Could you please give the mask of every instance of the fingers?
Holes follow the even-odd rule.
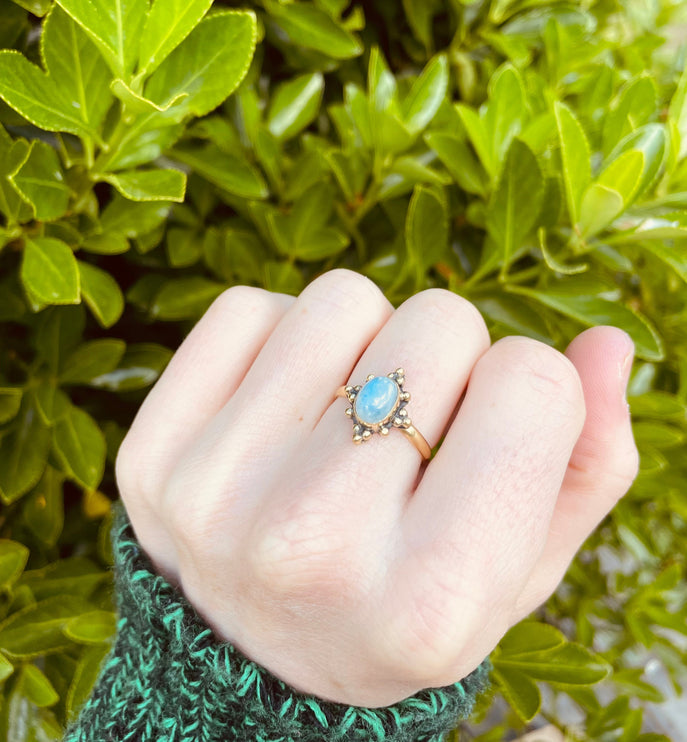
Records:
[[[471,642],[463,670],[469,671],[490,651],[507,628],[508,609],[518,595],[544,546],[557,495],[586,415],[580,378],[573,364],[560,353],[534,340],[512,337],[496,342],[475,365],[463,404],[404,512],[399,551],[385,605],[385,616],[391,623],[391,631],[404,633],[409,651],[421,653],[429,667],[432,658],[444,669],[446,653],[466,644],[466,637],[479,635],[477,642]]]
[[[142,405],[120,451],[117,463],[117,478],[124,496],[132,490],[150,498],[161,488],[167,474],[189,443],[235,392],[266,339],[294,301],[293,297],[246,286],[234,286],[219,296],[184,340]]]
[[[584,332],[572,341],[566,353],[577,369],[583,385],[587,415],[582,433],[574,449],[554,511],[545,548],[518,602],[518,612],[525,616],[545,600],[556,588],[574,555],[592,531],[629,488],[637,473],[638,459],[625,392],[633,357],[633,342],[624,332],[612,327],[595,327]]]
[[[176,508],[188,519],[187,494],[201,470],[205,488],[194,501],[198,528],[220,529],[229,519],[235,522],[259,503],[260,493],[271,485],[280,471],[303,446],[325,409],[329,406],[336,387],[346,378],[357,359],[393,311],[392,306],[371,280],[351,271],[340,269],[323,274],[310,283],[280,320],[255,359],[237,391],[206,427],[175,471],[174,480],[165,491],[165,508],[171,512]],[[240,514],[232,508],[234,504],[243,509]]]
[[[359,445],[352,443],[352,423],[345,413],[347,399],[332,400],[336,385],[328,386],[330,405],[304,445],[295,450],[282,486],[274,490],[258,516],[256,531],[260,534],[257,558],[272,564],[272,570],[280,570],[285,580],[309,579],[319,558],[323,575],[332,574],[321,561],[321,554],[330,554],[332,559],[357,558],[350,571],[362,580],[370,578],[370,571],[385,561],[369,551],[386,549],[398,526],[399,513],[415,484],[422,457],[402,432],[393,429],[387,436],[375,435]],[[407,409],[414,425],[433,445],[438,441],[458,402],[475,361],[490,346],[486,325],[475,307],[454,293],[434,288],[411,297],[396,310],[369,345],[351,373],[339,378],[339,383],[362,383],[369,373],[382,377],[400,367],[405,368],[406,388],[412,395]]]
[[[140,541],[159,570],[174,582],[179,583],[175,545],[160,515],[160,493],[176,462],[202,428],[235,391],[270,332],[294,301],[293,297],[246,286],[237,286],[229,289],[217,298],[182,343],[158,381],[147,396],[119,450],[116,463],[116,476],[119,490]]]

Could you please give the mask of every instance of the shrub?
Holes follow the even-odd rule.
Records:
[[[4,692],[0,726],[2,739],[58,739],[66,721],[87,695],[114,631],[107,539],[115,452],[140,402],[191,325],[226,286],[242,282],[296,295],[315,275],[339,265],[370,275],[395,304],[427,286],[445,286],[477,304],[495,337],[518,332],[561,347],[585,326],[609,322],[630,332],[639,358],[629,387],[642,470],[631,492],[590,539],[558,591],[531,619],[512,629],[494,653],[494,687],[507,711],[480,727],[482,741],[503,739],[538,716],[565,727],[560,700],[572,701],[582,721],[566,730],[576,740],[665,740],[641,731],[644,706],[662,696],[642,671],[648,657],[660,661],[678,688],[684,679],[686,501],[684,440],[687,417],[687,74],[680,76],[685,53],[673,36],[686,14],[679,1],[589,0],[583,4],[545,0],[313,0],[228,3],[188,0],[180,14],[171,0],[126,0],[122,24],[108,10],[109,0],[0,0],[0,236],[0,497],[0,679]]]

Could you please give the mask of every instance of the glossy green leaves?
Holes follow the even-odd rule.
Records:
[[[254,51],[256,40],[256,20],[252,12],[226,11],[214,14],[203,20],[188,37],[158,68],[149,79],[145,89],[145,96],[161,107],[176,99],[180,102],[169,112],[176,120],[188,114],[202,116],[213,109],[233,92],[246,73]]]
[[[327,13],[315,5],[307,3],[282,3],[275,0],[265,0],[264,5],[270,20],[282,35],[286,36],[291,44],[314,50],[324,55],[337,59],[344,59],[362,54],[363,47],[356,37],[340,25]]]
[[[59,0],[59,5],[82,27],[99,49],[114,75],[121,77],[130,74],[136,64],[141,34],[148,10],[148,3],[144,0],[119,0],[113,5],[107,0]]]
[[[139,62],[138,77],[144,77],[154,71],[191,31],[205,14],[212,3],[211,0],[154,0],[143,29],[139,52]]]
[[[608,675],[610,668],[602,659],[578,644],[568,643],[561,631],[545,624],[526,621],[513,627],[502,640],[492,659],[494,670],[494,678],[512,707],[524,721],[529,721],[538,713],[541,703],[541,697],[537,682],[542,681],[569,686],[582,686],[595,684]]]
[[[503,254],[502,273],[505,273],[516,250],[520,248],[522,241],[532,228],[540,213],[544,192],[544,179],[535,156],[526,144],[515,138],[510,145],[498,183],[487,212],[487,224],[492,237],[498,242]]]
[[[570,220],[573,225],[578,224],[583,193],[591,180],[590,152],[586,136],[578,120],[572,112],[565,104],[556,102],[554,109],[557,130],[559,139],[561,163],[566,200]]]
[[[69,304],[78,303],[80,296],[80,279],[76,261],[72,251],[65,243],[57,239],[45,238],[27,239],[21,269],[21,277],[29,297],[40,304]]]

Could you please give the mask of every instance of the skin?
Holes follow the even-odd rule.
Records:
[[[491,344],[483,318],[473,305],[450,291],[432,288],[414,295],[395,310],[371,280],[341,268],[319,276],[297,298],[241,285],[222,294],[188,335],[146,399],[120,449],[116,465],[118,486],[138,539],[157,569],[180,588],[214,632],[296,689],[332,701],[368,707],[388,706],[426,688],[452,684],[469,673],[492,651],[508,628],[529,614],[553,592],[583,541],[630,487],[639,465],[624,394],[633,356],[632,340],[619,329],[597,326],[578,335],[563,354],[537,341],[513,336]],[[404,367],[411,419],[433,447],[445,435],[437,455],[427,464],[400,430],[354,446],[345,400],[332,398],[338,386],[389,372]]]

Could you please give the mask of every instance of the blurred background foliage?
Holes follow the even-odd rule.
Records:
[[[228,2],[156,0],[128,0],[118,5],[126,17],[118,27],[108,0],[0,0],[0,421],[0,740],[55,740],[88,693],[115,629],[108,538],[110,504],[117,496],[112,467],[118,446],[141,401],[190,327],[219,293],[236,282],[297,294],[315,275],[339,265],[370,276],[395,304],[427,286],[444,286],[475,302],[489,322],[493,338],[518,332],[561,348],[584,327],[605,322],[623,327],[635,340],[638,358],[629,389],[642,470],[631,491],[587,543],[557,593],[532,618],[511,630],[494,653],[494,693],[451,739],[506,740],[549,723],[574,740],[668,740],[647,723],[647,709],[660,709],[666,687],[679,693],[685,681],[685,603],[687,370],[687,77],[681,40],[687,13],[681,0],[354,0]]]

